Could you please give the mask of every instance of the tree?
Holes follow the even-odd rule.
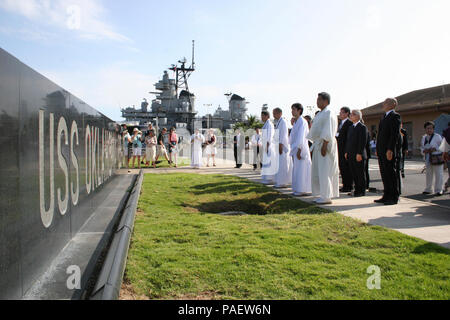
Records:
[[[247,115],[247,120],[244,122],[238,122],[233,125],[233,129],[235,130],[237,129],[241,129],[244,131],[246,131],[250,129],[262,128],[263,126],[263,124],[258,120],[256,116],[252,115],[248,116]]]
[[[261,128],[263,127],[263,124],[259,121],[255,115],[250,115],[249,117],[248,115],[247,122],[248,128],[252,129]]]

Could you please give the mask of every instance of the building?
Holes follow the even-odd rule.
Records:
[[[222,131],[229,129],[231,129],[234,124],[238,122],[245,122],[247,119],[247,115],[246,113],[248,109],[246,107],[247,103],[246,99],[236,94],[225,94],[229,99],[229,110],[224,110],[219,106],[213,115],[209,114],[203,117],[202,118],[203,128],[216,128]]]
[[[421,139],[424,134],[424,123],[431,120],[434,121],[439,119],[439,122],[445,122],[447,117],[450,117],[450,84],[418,90],[398,96],[397,99],[399,104],[396,110],[401,115],[403,123],[403,127],[407,130],[409,138],[409,151],[414,155],[420,155],[420,145]],[[362,110],[364,120],[371,134],[377,133],[380,120],[383,115],[382,106],[382,102]],[[442,133],[442,124],[437,129],[438,133]]]

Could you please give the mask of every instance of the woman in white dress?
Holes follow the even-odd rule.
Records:
[[[205,153],[207,157],[207,167],[209,167],[209,161],[212,156],[213,166],[216,167],[215,156],[217,154],[217,150],[216,145],[217,139],[216,137],[213,129],[210,129],[207,136],[206,141],[207,145],[205,149]]]
[[[195,169],[199,169],[202,165],[202,145],[205,141],[205,139],[203,135],[199,132],[199,129],[196,129],[194,134],[191,137],[192,150],[191,161],[191,166]]]

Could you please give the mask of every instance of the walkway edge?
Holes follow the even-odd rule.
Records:
[[[94,290],[89,298],[91,300],[117,300],[119,296],[121,288],[126,265],[131,238],[133,230],[137,207],[143,180],[143,171],[141,170],[127,202],[122,217],[115,233],[110,247],[95,286]]]

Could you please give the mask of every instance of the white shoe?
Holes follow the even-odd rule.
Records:
[[[324,199],[320,198],[316,200],[315,203],[321,205],[332,204],[332,201],[329,199]]]

